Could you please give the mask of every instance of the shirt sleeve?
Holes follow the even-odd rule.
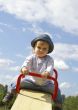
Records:
[[[50,57],[48,60],[47,65],[47,67],[45,71],[49,72],[51,76],[52,75],[53,75],[54,62],[53,58]]]
[[[32,65],[31,67],[32,63],[32,56],[30,56],[26,58],[21,68],[25,67],[29,69],[27,70],[31,70]]]

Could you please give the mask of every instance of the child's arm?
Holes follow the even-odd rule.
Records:
[[[52,58],[50,56],[47,63],[47,65],[46,70],[41,74],[45,77],[46,77],[50,75],[50,76],[53,75],[54,62]]]
[[[26,75],[28,74],[32,67],[32,56],[30,56],[26,58],[21,68],[21,73],[22,73]]]

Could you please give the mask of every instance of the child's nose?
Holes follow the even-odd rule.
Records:
[[[43,51],[43,49],[40,49],[40,51]]]

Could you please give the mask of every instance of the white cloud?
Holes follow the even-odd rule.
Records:
[[[5,72],[6,75],[3,74],[5,73],[1,74],[0,77],[0,83],[5,84],[3,85],[9,84],[10,84],[10,83],[13,78],[14,77],[10,74],[6,74]]]
[[[4,32],[3,29],[0,29],[0,32]]]
[[[20,58],[24,58],[27,57],[21,54],[17,54],[16,57]]]
[[[18,66],[14,66],[16,67],[9,67],[8,70],[12,71],[16,71],[20,70],[20,67]]]
[[[4,27],[3,26],[10,29],[14,30],[18,30],[19,29],[11,25],[1,22],[0,23],[0,27]],[[0,29],[0,32],[4,32],[4,29]]]
[[[77,62],[78,58],[78,45],[69,44],[59,43],[55,43],[55,48],[53,53],[51,54],[54,55],[55,59],[58,59],[69,60],[67,59],[76,60]]]
[[[55,52],[51,53],[51,55],[54,59],[54,64],[55,68],[58,68],[64,70],[69,70],[69,69],[74,71],[77,72],[78,70],[78,69],[74,67],[70,67],[67,63],[70,59],[70,61],[74,60],[72,61],[78,61],[78,45],[67,44],[59,43],[55,43],[54,51]]]
[[[11,26],[5,23],[1,22],[0,21],[0,25],[3,26],[9,27]]]
[[[74,67],[74,68],[71,69],[78,73],[78,67]]]
[[[56,69],[57,68],[64,70],[68,70],[69,68],[69,67],[64,61],[59,59],[55,59],[54,61],[54,65]]]
[[[66,31],[73,33],[78,34],[78,11],[77,13],[78,7],[78,1],[76,0],[57,0],[59,1],[55,0],[5,0],[7,1],[0,0],[0,8],[1,12],[2,10],[11,14],[13,14],[18,18],[31,22],[33,21],[34,22],[40,22],[45,21],[51,23],[49,24],[53,24],[59,27],[60,27]]]
[[[15,62],[9,59],[1,59],[0,57],[0,67],[8,67],[9,65],[14,63]]]
[[[76,85],[75,83],[70,84],[72,83],[66,82],[62,82],[59,86],[62,94],[65,94],[65,96],[74,96],[78,95],[78,91],[77,86],[78,85],[76,81]]]
[[[12,76],[8,74],[7,76],[6,74],[6,79],[8,80],[12,79]]]
[[[38,34],[43,33],[43,30],[35,24],[34,25],[33,23],[32,28],[28,28],[28,30],[31,30],[29,31],[36,33],[34,34]]]
[[[72,87],[71,84],[67,82],[62,82],[64,83],[61,83],[59,87],[62,89],[68,89]]]
[[[4,58],[1,59],[0,57],[0,69],[4,68],[4,70],[13,71],[18,71],[20,68],[20,66],[13,66],[11,65],[16,63],[12,60],[8,59],[2,59]]]

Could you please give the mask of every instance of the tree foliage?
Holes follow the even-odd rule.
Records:
[[[0,86],[0,104],[4,96],[5,92],[4,88],[5,90],[5,88],[1,83]]]
[[[63,105],[63,109],[66,110],[78,110],[78,96],[70,96],[66,98]]]

